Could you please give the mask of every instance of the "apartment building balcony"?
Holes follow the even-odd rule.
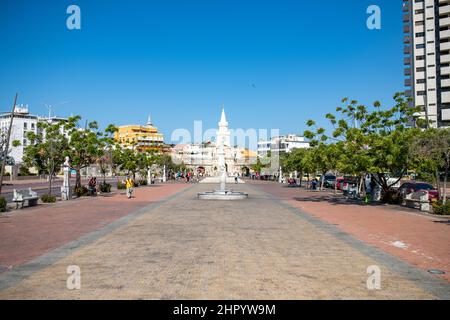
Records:
[[[450,37],[450,30],[442,30],[444,31],[440,31],[440,39],[449,39]]]
[[[406,90],[405,92],[405,96],[408,97],[412,97],[413,93],[412,90]]]
[[[450,13],[450,3],[449,5],[441,6],[439,8],[439,14],[441,15],[445,15]]]
[[[405,79],[404,84],[406,87],[411,87],[412,85],[412,79]]]
[[[441,55],[440,58],[440,62],[443,63],[450,63],[450,54],[444,54],[446,55]]]
[[[410,6],[409,2],[403,2],[402,9],[403,12],[405,13],[409,13],[410,11]]]
[[[404,54],[410,54],[412,53],[411,46],[407,45],[405,45],[404,48]]]
[[[411,68],[406,68],[404,71],[404,75],[407,76],[411,76],[412,72],[411,73]]]
[[[417,96],[416,94],[415,99],[415,103],[417,106],[421,105],[425,105],[425,101],[424,96]]]
[[[403,33],[408,34],[412,33],[411,32],[411,29],[409,24],[405,24],[403,27]]]
[[[441,42],[440,47],[440,49],[441,51],[450,50],[450,42]]]
[[[450,75],[450,67],[441,67],[441,75]]]
[[[407,66],[411,65],[411,57],[405,57],[404,60],[404,65],[409,65]]]
[[[450,103],[450,92],[442,92],[441,95],[441,102],[444,103]]]
[[[408,13],[404,14],[403,15],[403,22],[408,23],[406,22],[410,22],[410,14]]]
[[[450,79],[444,79],[442,80],[441,81],[441,86],[442,88],[446,88],[450,87]]]
[[[450,18],[448,17],[444,18],[439,19],[439,26],[441,27],[445,26],[449,26],[450,24]]]

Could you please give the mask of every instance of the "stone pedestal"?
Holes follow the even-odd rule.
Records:
[[[63,172],[64,172],[63,185],[61,188],[61,196],[62,200],[70,200],[72,197],[72,193],[70,185],[70,180],[69,176],[70,168],[68,167],[64,167]]]

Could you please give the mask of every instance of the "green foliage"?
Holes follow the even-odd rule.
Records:
[[[2,196],[0,196],[0,212],[6,212],[7,210],[7,203],[6,199]]]
[[[18,175],[21,176],[30,176],[32,175],[28,167],[26,166],[21,165],[20,164],[19,169]]]
[[[57,199],[55,198],[57,197],[49,194],[45,194],[41,196],[41,201],[44,203],[55,203]]]
[[[257,157],[257,159],[256,163],[252,165],[252,169],[254,172],[261,173],[261,171],[267,166],[265,165],[261,162],[261,161],[259,157]]]
[[[104,193],[110,193],[111,191],[111,186],[112,188],[111,184],[105,182],[101,182],[103,183],[100,183],[99,187],[101,192]]]
[[[68,132],[70,143],[64,155],[70,156],[71,161],[71,165],[76,171],[76,187],[81,187],[81,181],[80,170],[96,162],[104,153],[104,143],[103,134],[99,131],[97,122],[86,122],[85,126],[82,130],[78,127],[78,123],[81,119],[80,115],[69,118],[69,119],[64,128]]]
[[[74,190],[75,195],[78,197],[86,196],[88,194],[88,190],[85,186],[81,186],[79,187],[75,187]]]
[[[415,135],[409,150],[409,154],[414,168],[418,174],[418,176],[427,181],[432,182],[438,186],[438,190],[440,190],[440,173],[444,173],[444,186],[443,201],[446,202],[446,190],[445,186],[450,167],[450,129],[446,128],[436,129],[433,128],[424,130]]]
[[[27,137],[30,141],[29,145],[25,147],[23,159],[25,165],[29,167],[35,167],[39,172],[49,176],[49,193],[51,193],[51,185],[54,174],[58,172],[64,161],[64,154],[68,149],[68,141],[66,137],[63,133],[63,128],[64,124],[61,122],[54,123],[44,122],[38,122],[38,133],[30,132],[27,133]]]
[[[388,192],[390,187],[387,182],[387,175],[401,177],[407,172],[407,168],[411,166],[411,160],[408,155],[409,147],[414,136],[421,130],[407,126],[417,108],[411,108],[403,93],[396,93],[394,97],[394,106],[383,110],[379,102],[375,102],[371,108],[360,104],[355,100],[350,100],[346,98],[342,99],[343,106],[336,108],[336,114],[328,113],[326,117],[333,127],[333,131],[328,133],[322,128],[316,126],[315,122],[311,120],[306,123],[311,128],[303,134],[311,140],[313,148],[309,165],[322,172],[326,169],[335,169],[348,174],[359,176],[366,173],[371,173],[384,192]],[[324,141],[333,141],[326,147]],[[328,150],[332,144],[332,149]]]
[[[393,204],[400,204],[401,200],[400,194],[395,190],[391,189],[387,190],[389,191],[383,193],[382,197],[382,201],[386,203]]]
[[[117,183],[117,189],[120,190],[124,190],[126,189],[126,185],[123,183],[119,181]]]
[[[140,181],[139,179],[139,184],[140,186],[144,186],[148,185],[147,180],[143,179],[141,179]]]
[[[450,202],[446,202],[445,204],[441,201],[437,201],[439,202],[433,202],[432,205],[433,209],[433,213],[439,215],[450,215]]]

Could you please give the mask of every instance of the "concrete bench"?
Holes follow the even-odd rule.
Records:
[[[24,190],[20,190],[14,189],[14,192],[12,201],[16,203],[16,208],[18,208],[20,203],[22,208],[26,200],[28,206],[32,206],[37,205],[39,197],[38,196],[36,192],[35,192],[31,190],[33,189],[29,188]]]
[[[431,208],[431,206],[429,200],[429,196],[427,191],[419,191],[417,192],[413,192],[409,194],[407,194],[403,201],[403,205],[405,205],[405,206],[423,211],[430,212]]]

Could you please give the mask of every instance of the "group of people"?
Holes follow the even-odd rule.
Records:
[[[89,181],[87,187],[89,197],[90,196],[96,196],[98,191],[97,181],[96,177],[91,177]],[[134,186],[134,181],[131,176],[127,176],[125,181],[124,182],[126,188],[126,192],[127,198],[131,199],[132,195]]]

